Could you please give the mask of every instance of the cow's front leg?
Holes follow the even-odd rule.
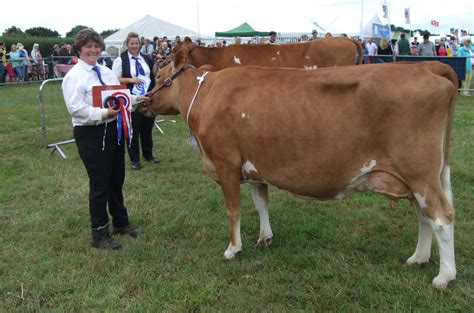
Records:
[[[268,210],[268,205],[269,201],[268,194],[268,185],[259,183],[252,183],[252,197],[255,207],[259,213],[260,225],[260,229],[259,238],[256,245],[268,246],[272,243],[273,235],[270,224]]]
[[[230,242],[228,247],[224,254],[224,259],[232,259],[238,255],[242,249],[242,245],[240,229],[240,176],[239,171],[232,171],[228,169],[223,169],[218,173],[225,200],[225,202],[227,209],[227,216],[230,229]]]

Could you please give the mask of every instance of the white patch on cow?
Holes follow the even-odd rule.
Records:
[[[240,226],[240,216],[239,218],[235,223],[234,227],[232,228],[235,232],[234,235],[235,241],[236,241],[234,246],[231,241],[228,247],[224,254],[224,258],[228,260],[233,259],[242,249],[241,235]]]
[[[376,160],[371,160],[369,165],[364,164],[360,171],[364,174],[369,172],[375,167],[377,163]]]
[[[418,203],[421,209],[423,209],[427,207],[426,196],[423,196],[418,193],[414,193],[414,196]]]
[[[318,68],[317,65],[304,65],[304,69],[307,70],[313,70]]]
[[[443,169],[442,174],[442,183],[445,194],[447,199],[451,205],[452,207],[453,205],[453,195],[451,185],[451,181],[450,168],[447,164]]]
[[[280,51],[277,51],[277,55],[280,55]]]
[[[434,220],[436,221],[432,221],[432,227],[439,247],[440,263],[440,271],[437,277],[434,278],[433,282],[433,286],[437,288],[445,288],[448,284],[448,283],[456,278],[456,271],[454,249],[454,230],[453,223],[449,224],[446,224],[439,219]]]
[[[234,62],[237,64],[241,64],[240,58],[239,58],[235,56],[234,57]]]
[[[304,57],[307,59],[310,59],[310,57],[308,56]]]
[[[276,59],[276,57],[274,57],[273,56],[272,61],[275,61]]]
[[[248,173],[252,172],[252,171],[257,173],[257,169],[255,167],[251,162],[247,160],[243,165],[242,167],[242,171],[246,173]]]
[[[245,118],[246,114],[243,112],[242,111],[241,117],[244,118]]]

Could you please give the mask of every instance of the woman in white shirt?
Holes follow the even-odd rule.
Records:
[[[117,249],[121,246],[119,242],[111,238],[109,232],[107,206],[112,217],[113,230],[112,234],[124,234],[136,237],[142,232],[136,227],[129,224],[128,215],[124,202],[122,188],[125,176],[124,154],[126,145],[125,136],[117,134],[117,115],[120,110],[111,107],[105,108],[93,106],[92,93],[92,86],[120,84],[118,78],[109,68],[97,64],[103,42],[98,33],[91,29],[83,29],[75,36],[75,45],[80,54],[79,61],[65,76],[62,85],[63,94],[67,108],[72,117],[73,131],[79,154],[88,173],[90,190],[89,195],[89,208],[92,232],[92,247],[104,249]],[[131,96],[132,105],[139,101],[149,102],[149,98],[145,96]]]

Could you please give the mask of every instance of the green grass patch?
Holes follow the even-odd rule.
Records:
[[[154,132],[155,154],[164,161],[158,166],[148,164],[139,172],[126,171],[125,199],[132,222],[143,228],[145,234],[137,239],[119,237],[124,247],[118,251],[100,251],[90,247],[87,176],[74,144],[62,146],[67,159],[63,160],[44,147],[38,97],[38,85],[0,87],[0,113],[3,118],[0,128],[0,312],[50,311],[57,312],[92,311],[124,312],[171,311],[254,311],[320,311],[365,312],[369,311],[472,312],[474,300],[474,252],[472,245],[474,218],[472,207],[474,191],[474,100],[460,96],[456,108],[451,160],[453,189],[456,201],[455,239],[458,280],[447,289],[440,291],[432,289],[431,281],[439,271],[439,254],[434,243],[431,263],[422,268],[403,265],[415,250],[418,229],[415,212],[407,201],[401,201],[395,210],[389,209],[387,199],[374,194],[358,194],[347,200],[320,202],[302,200],[270,187],[270,216],[275,239],[271,247],[264,249],[254,247],[259,231],[258,215],[252,204],[249,185],[242,186],[242,225],[243,251],[238,259],[228,262],[221,258],[228,244],[228,228],[223,197],[219,187],[205,175],[197,149],[190,144],[185,124],[179,116],[168,117],[161,125],[165,135]],[[59,82],[45,86],[47,136],[50,143],[72,138],[70,119],[61,96]]]

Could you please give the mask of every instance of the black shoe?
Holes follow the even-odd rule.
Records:
[[[96,248],[110,250],[115,250],[121,248],[121,246],[120,242],[111,238],[109,233],[108,224],[107,225],[93,229],[92,230],[92,240],[91,245]]]
[[[125,225],[127,226],[117,227],[119,228],[114,227],[113,230],[112,234],[115,235],[119,234],[120,235],[128,235],[134,238],[136,238],[141,234],[141,230],[137,227],[132,225]]]
[[[140,163],[141,162],[131,162],[131,169],[134,170],[140,170],[142,167]]]
[[[162,161],[156,158],[152,157],[150,158],[149,158],[144,159],[148,162],[155,164],[158,164]]]

